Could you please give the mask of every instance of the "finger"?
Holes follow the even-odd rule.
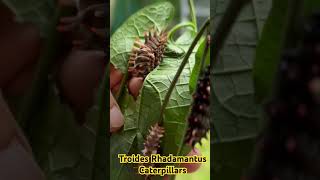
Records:
[[[143,82],[143,78],[132,78],[129,82],[128,86],[130,94],[136,98],[139,94],[141,87],[142,89]]]
[[[5,95],[14,96],[21,96],[25,94],[31,87],[32,82],[35,70],[35,67],[33,66],[27,66],[16,75],[15,79],[13,79],[8,83],[7,83],[6,87],[3,88],[3,91]]]
[[[171,177],[167,175],[165,176],[164,176],[163,180],[169,180],[169,177]]]
[[[186,168],[187,168],[187,172],[190,173],[192,173],[196,171],[200,168],[201,164],[200,163],[194,164],[196,163],[185,163],[181,164],[181,167]],[[201,156],[201,154],[199,150],[195,148],[193,149],[189,152],[187,156],[195,156],[193,155]],[[165,176],[164,176],[163,180],[168,180],[171,178],[169,177],[171,176],[167,175]]]
[[[34,160],[31,154],[26,151],[17,138],[12,138],[12,139],[9,145],[5,148],[0,150],[0,169],[1,179],[13,180],[14,179],[26,179],[39,180],[43,180],[45,179],[43,174],[41,170]]]
[[[115,94],[119,91],[120,87],[121,84],[118,84],[114,86],[111,90],[113,94]]]
[[[24,135],[20,128],[18,126],[14,118],[2,96],[0,91],[0,169],[1,179],[24,179],[43,180],[44,176],[39,167],[34,160],[32,156],[31,148]]]
[[[123,126],[124,122],[124,118],[117,103],[114,98],[111,92],[110,93],[110,132],[114,132],[118,130]]]
[[[119,70],[115,69],[115,68],[111,63],[110,68],[110,89],[111,89],[118,84],[120,84],[122,79],[123,75]]]
[[[8,145],[15,135],[21,145],[25,148],[25,150],[31,154],[31,148],[29,144],[22,131],[16,122],[13,115],[10,110],[1,93],[0,91],[0,150],[8,146]]]
[[[13,29],[6,35],[0,34],[1,40],[0,47],[1,51],[0,58],[1,59],[0,64],[0,87],[2,88],[6,86],[11,80],[15,79],[16,75],[26,66],[35,64],[40,54],[41,47],[41,43],[40,34],[36,27],[29,25],[19,25]]]
[[[8,145],[10,141],[13,137],[15,135],[15,131],[14,124],[13,125],[14,120],[13,116],[9,110],[8,106],[7,105],[2,97],[1,93],[0,96],[0,150],[8,146]]]
[[[187,172],[190,173],[192,173],[196,171],[200,168],[201,164],[202,163],[184,163],[180,165],[182,166],[181,167],[187,168]],[[199,150],[195,148],[192,150],[191,150],[187,156],[195,156],[193,155],[201,156],[201,154]]]

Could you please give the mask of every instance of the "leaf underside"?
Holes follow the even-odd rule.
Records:
[[[271,0],[252,0],[242,11],[236,21],[215,65],[212,69],[211,76],[212,107],[211,108],[211,124],[213,128],[211,143],[213,151],[214,158],[213,174],[213,178],[227,177],[234,173],[237,177],[231,179],[240,179],[240,175],[244,168],[248,167],[249,161],[238,161],[234,158],[227,161],[221,161],[220,157],[232,156],[235,152],[230,152],[230,147],[237,149],[243,147],[250,149],[254,148],[252,139],[255,138],[262,124],[262,110],[261,106],[255,102],[254,95],[254,90],[252,74],[253,63],[255,58],[255,52],[258,40],[260,36],[271,5]],[[211,3],[211,17],[213,22],[211,29],[212,33],[218,24],[224,13],[226,8],[230,1],[228,0],[213,0]],[[251,159],[252,154],[250,150],[246,150],[240,155],[245,159]]]
[[[137,175],[137,164],[129,165],[120,164],[117,154],[123,154],[140,153],[143,148],[143,143],[150,127],[159,121],[161,106],[170,85],[183,58],[183,54],[178,57],[166,53],[160,65],[147,76],[144,81],[143,86],[136,101],[126,92],[120,104],[125,117],[125,124],[122,132],[116,133],[111,136],[111,144],[110,157],[111,165],[110,170],[113,175],[110,179],[124,179],[128,178],[143,179],[144,177]],[[114,34],[111,39],[111,63],[125,73],[128,54],[131,50],[133,42],[136,37],[143,37],[143,33],[151,27],[156,27],[160,30],[168,26],[174,9],[170,3],[159,3],[146,7],[130,17]],[[164,114],[164,121],[165,135],[161,142],[162,154],[177,154],[185,134],[186,118],[192,100],[189,89],[189,80],[195,61],[195,52],[193,52],[171,95],[170,99]],[[186,52],[191,44],[194,37],[194,32],[186,31],[174,42],[169,42],[175,44],[169,44],[168,47],[178,47],[180,51],[172,54],[181,54],[181,51]],[[137,29],[137,27],[130,27],[139,19],[149,20],[143,24],[149,26],[148,29],[144,26]],[[156,11],[147,15],[151,16],[146,19],[145,16],[151,10]],[[175,51],[171,48],[170,51]]]

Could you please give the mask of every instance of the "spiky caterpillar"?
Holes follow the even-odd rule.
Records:
[[[286,50],[280,64],[279,77],[279,82],[277,85],[277,93],[272,102],[267,106],[266,110],[269,120],[266,130],[261,137],[258,148],[258,157],[252,172],[247,179],[250,180],[313,180],[320,179],[320,95],[320,53],[319,49],[320,41],[320,15],[314,15],[304,29],[304,39],[301,47]]]
[[[159,153],[160,143],[161,143],[161,139],[164,135],[165,129],[157,123],[155,125],[150,127],[149,133],[144,143],[144,148],[142,151],[142,155],[145,156],[149,156],[149,158],[152,154],[156,154]],[[140,164],[140,166],[152,167],[155,165],[151,163],[146,163],[148,164]],[[145,178],[146,180],[150,179],[150,176],[146,175]]]
[[[158,35],[157,31],[153,30],[151,30],[147,33],[145,33],[145,42],[143,43],[138,39],[135,41],[129,59],[128,67],[128,71],[131,77],[141,77],[145,78],[148,74],[149,73],[159,65],[163,57],[163,54],[166,46],[167,40],[167,34],[163,31]]]
[[[193,147],[198,141],[201,145],[201,139],[206,136],[207,133],[210,127],[209,118],[210,95],[210,64],[199,79],[197,85],[197,89],[193,96],[193,102],[191,112],[188,118],[188,127],[185,138],[185,142]]]
[[[161,139],[164,135],[165,130],[163,129],[165,128],[161,127],[157,122],[155,125],[150,128],[149,133],[144,143],[144,149],[142,150],[142,154],[145,156],[150,156],[153,154],[157,154],[160,146]]]

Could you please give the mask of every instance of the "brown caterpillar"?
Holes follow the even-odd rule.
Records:
[[[158,125],[158,123],[156,123],[153,127],[152,125],[149,131],[149,134],[146,139],[144,145],[144,149],[142,150],[142,154],[145,156],[149,156],[152,154],[157,154],[158,150],[160,146],[160,139],[164,136],[164,132],[165,132],[164,128]]]
[[[188,118],[188,127],[187,132],[185,138],[185,142],[193,147],[198,141],[201,145],[201,139],[206,136],[207,132],[208,132],[210,127],[209,118],[210,94],[210,65],[209,65],[202,76],[198,79],[197,89],[193,96],[193,102],[192,106],[191,113]]]
[[[130,76],[133,77],[141,77],[145,78],[149,73],[159,65],[163,57],[163,54],[166,46],[167,40],[167,35],[168,34],[163,31],[162,30],[158,36],[158,33],[154,30],[150,30],[150,31],[144,34],[145,38],[145,42],[143,44],[138,38],[134,43],[134,47],[133,45],[132,51],[129,58],[128,67],[128,71]]]
[[[161,139],[164,135],[165,129],[162,127],[157,123],[155,125],[150,127],[149,133],[144,143],[144,148],[142,151],[143,156],[152,156],[150,155],[155,154],[159,153],[160,143],[161,143]],[[152,167],[155,165],[151,163],[146,163],[148,164],[140,164],[140,166]],[[150,176],[148,175],[147,174],[145,178],[146,180],[150,179]]]

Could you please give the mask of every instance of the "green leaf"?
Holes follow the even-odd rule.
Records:
[[[220,54],[219,58],[213,68],[213,72],[211,74],[213,105],[211,112],[214,118],[212,118],[212,123],[215,128],[215,133],[221,142],[245,137],[256,136],[261,123],[261,106],[254,101],[254,92],[252,76],[252,69],[255,56],[256,45],[263,27],[264,22],[267,17],[269,8],[271,4],[271,0],[261,1],[255,0],[248,4],[241,12]],[[213,28],[217,25],[219,20],[225,10],[228,0],[214,0],[212,5],[211,14],[214,20],[213,23]]]
[[[73,117],[73,113],[67,105],[61,104],[59,97],[56,94],[51,85],[47,97],[46,96],[47,102],[44,104],[43,109],[39,109],[39,112],[33,120],[32,129],[30,136],[30,141],[32,144],[34,154],[37,161],[42,169],[45,173],[48,179],[54,180],[67,179],[76,179],[91,180],[93,167],[93,158],[95,149],[96,137],[98,126],[99,115],[98,108],[94,107],[88,112],[87,116],[88,122],[83,126],[79,126]]]
[[[172,44],[168,44],[170,54],[166,51],[165,56],[161,64],[147,76],[136,102],[126,91],[120,103],[121,108],[125,118],[125,125],[123,131],[115,134],[111,136],[112,147],[110,152],[111,166],[110,168],[111,174],[115,174],[111,179],[122,179],[135,177],[135,179],[143,179],[142,175],[137,177],[137,171],[134,165],[128,165],[120,164],[117,154],[141,153],[143,147],[143,143],[150,127],[159,121],[161,105],[173,78],[182,60],[184,54],[188,49],[194,36],[194,32],[187,31]],[[167,26],[172,15],[173,9],[172,5],[168,3],[159,3],[147,7],[141,10],[128,19],[115,33],[111,39],[111,62],[118,68],[124,72],[126,71],[128,53],[131,51],[132,45],[135,38],[143,36],[143,33],[155,25],[160,30]],[[164,117],[164,126],[166,131],[165,136],[162,141],[163,153],[166,154],[170,153],[174,154],[178,153],[181,141],[185,134],[186,119],[191,101],[191,96],[189,90],[189,79],[195,60],[194,53],[189,60],[189,63],[186,67],[180,78],[168,104]],[[141,28],[138,32],[136,27],[132,27],[133,22],[146,21],[152,19],[151,22],[143,22],[148,25]],[[150,13],[151,17],[145,20],[145,14],[151,10],[155,12]],[[123,52],[121,56],[115,50],[118,52]]]
[[[145,32],[146,32],[152,28],[155,28],[160,31],[165,29],[168,25],[172,19],[174,14],[174,8],[172,4],[168,2],[160,2],[162,3],[157,3],[146,7],[134,14],[118,29],[116,31],[112,36],[110,42],[110,53],[111,63],[116,67],[114,68],[120,69],[123,73],[127,71],[127,66],[128,56],[131,51],[134,41],[139,37],[143,37]]]
[[[143,148],[143,143],[150,127],[160,120],[160,111],[163,99],[164,99],[173,78],[183,58],[183,56],[179,58],[166,56],[158,68],[151,72],[146,78],[136,102],[132,102],[132,97],[128,99],[129,94],[125,95],[125,101],[121,105],[125,118],[125,127],[123,132],[111,136],[112,149],[110,153],[111,165],[111,173],[117,175],[111,178],[114,179],[119,179],[127,177],[133,177],[137,170],[131,166],[120,164],[116,154],[122,153],[140,153]],[[187,64],[182,74],[172,95],[165,112],[164,119],[165,135],[162,141],[163,154],[177,154],[180,146],[181,140],[185,136],[186,116],[188,115],[189,107],[191,103],[191,96],[189,90],[189,80],[192,67],[195,61],[195,53],[191,55],[189,62],[193,62],[188,64]],[[183,35],[177,40],[175,45],[181,47],[185,53],[190,45],[190,35]],[[135,178],[144,179],[140,176]],[[137,143],[133,143],[136,138]],[[127,171],[131,172],[133,173],[127,173]]]
[[[212,173],[213,179],[228,180],[240,179],[245,173],[250,164],[254,148],[255,140],[251,138],[244,139],[235,141],[219,143],[218,144],[214,144],[210,147],[214,149],[214,156],[213,167],[213,171]]]
[[[135,165],[128,165],[120,164],[117,154],[121,154],[140,153],[143,148],[143,144],[150,128],[152,126],[157,122],[159,122],[161,105],[171,83],[184,56],[180,53],[186,53],[194,37],[195,33],[189,29],[184,33],[172,44],[168,44],[171,53],[164,53],[166,54],[160,65],[146,77],[142,88],[136,101],[126,92],[120,103],[125,119],[125,125],[123,131],[115,134],[111,136],[112,148],[110,152],[111,166],[110,170],[112,174],[116,174],[111,179],[123,179],[128,178],[143,179],[142,175],[137,177]],[[186,120],[191,102],[191,96],[189,90],[189,80],[195,61],[195,51],[189,59],[187,64],[172,94],[169,102],[164,114],[164,119],[165,135],[162,141],[163,154],[177,154],[181,145],[181,141],[184,137],[185,133]],[[171,52],[177,50],[176,54]]]
[[[249,163],[253,148],[249,143],[241,143],[242,140],[256,137],[262,124],[262,110],[261,105],[256,103],[254,99],[254,90],[252,74],[253,63],[255,56],[256,45],[261,33],[271,5],[271,0],[252,0],[241,12],[235,23],[231,32],[215,64],[212,69],[211,76],[212,107],[210,112],[212,117],[211,122],[214,129],[211,132],[213,136],[211,146],[215,161],[212,170],[214,177],[221,180],[240,179],[240,175],[243,170]],[[211,2],[211,9],[212,27],[216,27],[223,15],[230,0],[215,0]],[[226,144],[234,144],[229,146]]]
[[[202,59],[204,55],[204,53],[205,47],[207,43],[206,39],[203,39],[201,42],[199,47],[196,53],[195,58],[196,56],[195,65],[193,69],[191,75],[189,84],[190,92],[193,93],[196,88],[198,78],[200,74],[201,70],[200,68]],[[208,50],[206,58],[204,67],[205,67],[210,64],[210,50]]]
[[[256,54],[256,59],[254,65],[253,71],[255,92],[256,99],[260,102],[262,102],[271,96],[273,88],[275,75],[277,70],[279,61],[281,57],[281,53],[285,42],[285,35],[287,31],[287,22],[288,5],[289,1],[285,0],[281,1],[274,0],[272,8],[263,30],[261,38],[257,47]]]
[[[18,0],[2,0],[2,2],[14,12],[16,16],[16,20],[19,22],[28,22],[33,23],[40,29],[41,35],[45,37],[47,36],[46,32],[48,32],[48,28],[52,28],[55,22],[54,20],[56,11],[56,1],[54,0],[26,0],[22,1]]]

